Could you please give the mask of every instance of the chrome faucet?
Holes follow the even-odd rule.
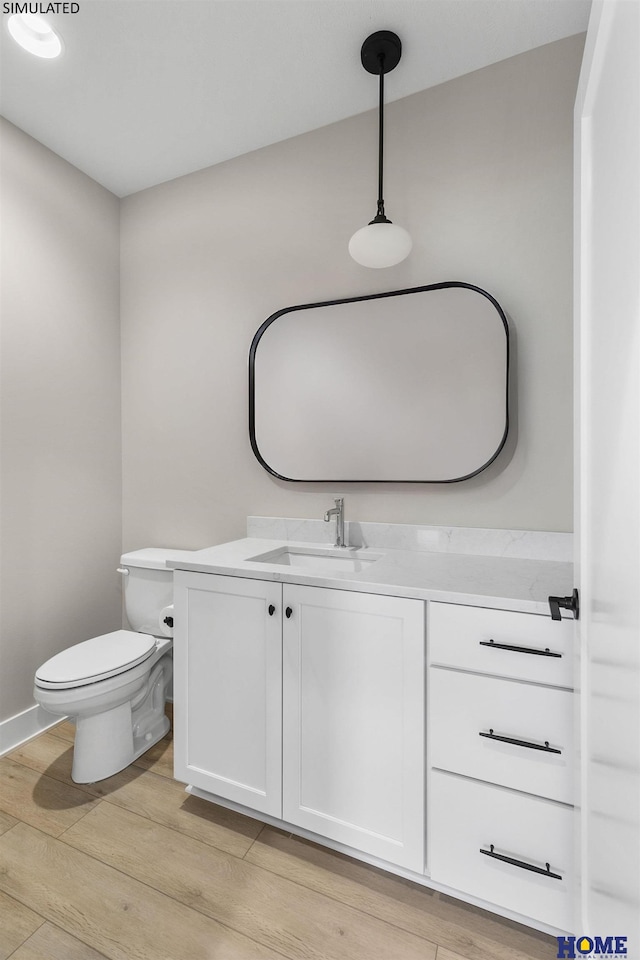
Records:
[[[332,516],[336,516],[336,538],[335,547],[346,547],[344,532],[344,498],[335,498],[335,507],[325,512],[324,522],[329,522]]]

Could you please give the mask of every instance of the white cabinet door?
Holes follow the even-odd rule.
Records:
[[[262,812],[281,818],[282,656],[281,584],[250,579],[176,571],[174,577],[175,629],[174,648],[175,691],[175,778]]]
[[[370,854],[422,873],[424,865],[424,604],[419,601],[284,584],[283,659],[283,818],[287,821]]]
[[[639,391],[640,215],[640,3],[609,0],[593,4],[576,106],[576,265],[576,349],[577,399],[576,512],[578,586],[581,598],[580,639],[581,738],[582,900],[577,932],[613,933],[628,937],[628,957],[640,957],[640,596],[640,395]]]

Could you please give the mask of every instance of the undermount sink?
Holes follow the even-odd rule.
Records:
[[[383,554],[377,553],[370,553],[366,550],[354,550],[350,548],[323,549],[317,548],[284,547],[262,554],[247,559],[252,562],[269,563],[307,569],[313,571],[329,573],[333,571],[350,572],[360,572],[366,569],[373,563],[382,558]]]

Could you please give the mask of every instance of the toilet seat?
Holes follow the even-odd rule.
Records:
[[[57,654],[42,665],[35,674],[35,683],[39,688],[60,689],[84,686],[122,673],[141,663],[151,656],[156,647],[155,637],[126,630],[120,630],[81,642]]]

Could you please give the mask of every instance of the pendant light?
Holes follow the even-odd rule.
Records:
[[[373,268],[381,268],[395,265],[405,259],[411,251],[412,241],[408,232],[387,219],[384,211],[383,188],[384,87],[384,75],[394,69],[400,60],[402,50],[400,38],[392,31],[379,31],[366,38],[361,49],[361,62],[366,71],[379,76],[379,148],[377,213],[372,221],[353,235],[349,243],[349,254],[361,265]]]

